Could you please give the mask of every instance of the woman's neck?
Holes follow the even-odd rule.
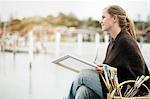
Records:
[[[114,28],[109,31],[111,37],[115,40],[115,39],[119,33],[120,33],[121,29],[120,27],[112,27]]]

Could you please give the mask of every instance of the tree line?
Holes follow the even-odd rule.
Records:
[[[99,31],[101,26],[100,25],[98,20],[95,20],[90,17],[84,20],[82,18],[82,20],[77,18],[73,13],[68,14],[68,15],[61,12],[62,13],[60,13],[56,16],[48,15],[47,17],[43,17],[37,16],[31,17],[20,19],[16,19],[12,18],[8,21],[2,22],[0,22],[0,29],[3,30],[5,26],[8,32],[16,32],[14,31],[26,33],[30,27],[33,27],[38,25],[49,26],[49,25],[54,26],[63,26],[79,28],[87,28],[94,29]],[[144,30],[150,26],[150,22],[138,21],[134,21],[135,25],[135,29],[138,30]]]

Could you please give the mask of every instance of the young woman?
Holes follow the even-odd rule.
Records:
[[[145,75],[150,75],[147,67],[143,57],[139,48],[136,42],[136,36],[134,31],[134,27],[132,22],[128,17],[124,9],[119,6],[115,5],[111,5],[111,6],[104,8],[103,10],[101,22],[102,30],[108,32],[111,38],[110,42],[107,49],[106,56],[103,63],[98,65],[99,67],[96,71],[92,70],[85,70],[81,71],[77,78],[74,80],[71,86],[69,94],[66,99],[102,99],[106,98],[107,90],[103,82],[100,75],[98,74],[103,73],[103,64],[107,64],[110,66],[117,68],[118,82],[120,83],[127,80],[135,80],[138,76]],[[150,81],[146,81],[146,85],[150,88]]]

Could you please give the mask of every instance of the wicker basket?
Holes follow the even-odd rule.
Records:
[[[107,99],[150,99],[150,96],[146,96],[134,97],[127,98],[116,96],[111,97],[111,95],[109,94],[107,94]]]
[[[150,90],[145,84],[142,84],[142,86],[144,86],[147,90],[149,94],[149,95],[136,97],[131,97],[127,98],[120,96],[115,96],[116,89],[115,89],[110,93],[107,94],[107,99],[150,99]],[[127,80],[129,81],[125,81],[119,84],[118,88],[119,88],[124,85],[130,83],[135,83],[135,80]]]

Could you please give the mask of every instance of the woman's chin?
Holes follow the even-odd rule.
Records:
[[[106,29],[104,28],[102,28],[102,31],[106,31]]]

